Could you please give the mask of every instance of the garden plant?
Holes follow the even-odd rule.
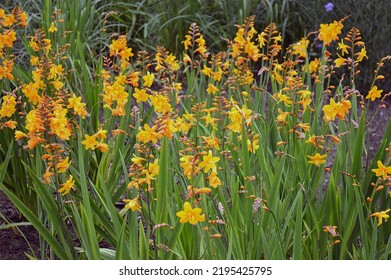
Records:
[[[369,91],[365,92],[356,87],[362,64],[370,56],[358,28],[343,29],[350,16],[323,24],[296,42],[285,47],[282,34],[274,22],[260,28],[252,15],[233,26],[236,34],[231,38],[220,38],[219,45],[225,45],[224,51],[211,51],[198,23],[190,23],[181,41],[183,52],[173,53],[163,46],[156,46],[155,50],[134,50],[125,33],[108,34],[92,48],[84,43],[80,33],[66,29],[69,23],[62,10],[47,11],[44,25],[28,35],[19,32],[28,26],[28,15],[17,7],[11,10],[0,9],[0,188],[40,235],[40,255],[27,251],[30,259],[182,259],[391,259],[391,225],[388,221],[391,204],[391,168],[390,164],[391,122],[387,123],[381,143],[374,143],[368,130],[382,110],[387,110],[386,99],[391,93],[383,92],[382,85],[389,77],[382,71],[390,56],[381,58],[372,74]],[[24,55],[13,52],[17,43],[23,45]],[[376,145],[376,153],[370,154],[369,145]]]

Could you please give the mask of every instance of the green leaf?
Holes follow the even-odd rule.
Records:
[[[90,197],[90,193],[88,189],[86,176],[84,164],[84,159],[83,146],[81,143],[81,129],[78,135],[78,151],[79,167],[80,185],[82,196],[82,203],[80,206],[82,222],[87,236],[88,245],[91,253],[90,258],[98,260],[100,259],[99,247],[97,235],[95,229],[94,221],[94,217],[93,213],[91,209]]]
[[[159,172],[157,190],[156,199],[157,197],[156,208],[156,217],[155,224],[167,222],[167,211],[168,201],[169,179],[169,165],[168,144],[168,140],[165,136],[162,141],[160,149],[159,168]]]
[[[302,239],[303,241],[302,230],[303,217],[302,208],[302,194],[300,191],[298,194],[298,198],[296,206],[296,210],[295,231],[294,237],[293,252],[293,259],[298,260],[300,260],[302,255],[301,253],[302,249]]]
[[[3,191],[17,208],[23,215],[34,227],[43,238],[50,246],[58,257],[63,260],[69,260],[72,258],[64,249],[52,235],[41,221],[30,211],[26,205],[22,202],[10,191],[0,182],[0,187]]]
[[[126,223],[124,222],[120,231],[118,235],[117,245],[116,250],[116,254],[115,256],[117,260],[123,260],[130,259],[129,250],[129,244],[127,243],[125,238],[126,234]]]

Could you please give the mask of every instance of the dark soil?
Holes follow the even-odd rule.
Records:
[[[23,226],[1,229],[1,227],[10,223],[15,223],[26,222],[26,219],[23,218],[4,193],[0,190],[0,260],[22,260],[29,259],[26,254],[35,255],[39,260],[39,235],[33,226]],[[371,123],[368,128],[370,143],[369,151],[370,158],[374,155],[381,141],[388,121],[391,117],[391,101],[386,102],[387,107],[380,110],[378,114]],[[378,103],[374,102],[374,107],[369,109],[373,115],[373,113],[378,105]],[[1,216],[7,217],[8,222],[4,221]]]
[[[26,254],[39,256],[39,235],[33,226],[20,226],[17,228],[13,227],[5,229],[0,229],[0,260],[24,260],[29,259]],[[17,223],[26,221],[19,213],[4,193],[0,190],[0,213],[11,223]],[[0,216],[0,227],[3,225],[7,225]]]

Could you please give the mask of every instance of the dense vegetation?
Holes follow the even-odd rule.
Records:
[[[101,1],[26,1],[21,7],[0,9],[0,157],[0,188],[41,235],[41,256],[31,253],[30,258],[58,259],[391,259],[391,226],[387,220],[391,206],[390,163],[391,121],[387,126],[374,157],[367,152],[372,140],[368,128],[386,106],[384,102],[389,95],[384,89],[387,79],[385,68],[390,56],[381,57],[372,70],[366,63],[372,55],[358,27],[346,27],[356,20],[354,15],[334,19],[307,30],[306,13],[292,17],[300,1],[263,1],[257,4],[247,1],[214,1],[214,6],[203,5],[203,1],[175,1],[170,5],[154,5],[155,0],[133,3]],[[250,15],[257,10],[264,11],[265,18]],[[368,89],[357,85],[364,75]],[[289,23],[293,17],[300,26],[293,28]]]

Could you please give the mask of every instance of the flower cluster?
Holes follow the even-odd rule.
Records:
[[[5,79],[11,81],[15,79],[12,73],[14,62],[14,58],[11,51],[16,41],[16,33],[15,29],[19,27],[25,27],[27,24],[27,14],[17,7],[16,6],[8,15],[4,9],[0,8],[0,82]],[[9,93],[1,97],[0,102],[0,130],[4,127],[15,129],[16,125],[14,121],[9,119],[16,111],[16,107],[18,102],[15,93]]]

